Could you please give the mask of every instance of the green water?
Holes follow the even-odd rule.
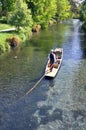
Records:
[[[80,31],[80,24],[81,24],[78,20],[74,20],[63,24],[56,25],[48,29],[50,30],[45,30],[33,35],[31,39],[25,43],[24,47],[19,48],[0,56],[0,130],[86,130],[86,41],[85,34]],[[49,52],[52,48],[56,48],[57,47],[63,47],[63,60],[62,65],[58,74],[54,79],[43,79],[34,91],[33,91],[28,95],[24,96],[27,91],[35,85],[35,84],[40,78],[44,73],[45,66],[47,61],[47,57]]]

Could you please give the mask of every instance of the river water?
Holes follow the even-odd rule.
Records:
[[[0,56],[0,130],[86,130],[86,41],[85,34],[79,30],[81,25],[80,20],[71,20],[70,22],[59,24],[49,28],[48,30],[45,30],[33,35],[32,39],[28,41],[20,48],[15,49],[5,54]],[[57,47],[62,47],[64,52],[62,65],[57,76],[53,79],[43,79],[39,84],[32,92],[27,95],[24,94],[32,88],[41,77],[44,73],[45,66],[47,61],[47,56],[49,52],[52,48],[56,48]]]

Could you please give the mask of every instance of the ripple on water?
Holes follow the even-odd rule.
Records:
[[[85,125],[86,119],[86,108],[85,110],[86,103],[86,99],[85,101],[86,95],[86,84],[85,86],[86,81],[80,78],[82,77],[82,75],[80,72],[83,64],[81,61],[81,60],[76,62],[75,60],[69,60],[68,62],[64,61],[63,65],[55,79],[51,81],[52,85],[50,85],[48,90],[47,93],[47,97],[45,101],[39,101],[37,104],[37,105],[39,109],[34,113],[34,117],[36,117],[39,125],[38,130],[57,130],[55,129],[62,130],[70,130],[68,129],[75,130],[85,130],[86,128],[86,123]],[[86,75],[86,71],[84,66],[83,71],[84,75],[83,76],[85,76]],[[81,80],[82,80],[83,80],[82,82],[85,84],[81,85]]]

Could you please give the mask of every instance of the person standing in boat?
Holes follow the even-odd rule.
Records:
[[[56,56],[54,51],[52,49],[49,55],[50,65],[49,63],[50,68],[52,66],[53,68],[53,65],[56,61]]]

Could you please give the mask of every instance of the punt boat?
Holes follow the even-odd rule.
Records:
[[[48,58],[47,64],[45,70],[45,77],[49,77],[54,78],[58,72],[60,68],[62,62],[63,54],[63,48],[57,48],[53,50],[56,56],[56,61],[51,67],[50,64],[50,60]]]

